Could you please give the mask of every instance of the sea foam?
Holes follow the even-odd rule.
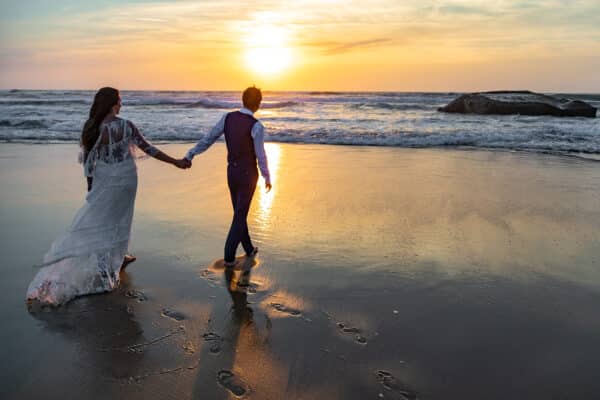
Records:
[[[600,154],[600,126],[597,119],[518,116],[440,114],[436,109],[456,97],[457,93],[301,92],[264,92],[261,110],[256,115],[266,126],[266,141],[301,143],[387,146],[417,148],[436,147],[461,147],[578,154]],[[240,92],[221,92],[125,91],[121,93],[123,101],[122,117],[132,120],[149,140],[159,142],[194,142],[206,134],[225,112],[241,107]],[[94,95],[92,91],[17,91],[0,91],[0,142],[77,142]],[[600,94],[570,95],[564,97],[580,99],[600,108]]]

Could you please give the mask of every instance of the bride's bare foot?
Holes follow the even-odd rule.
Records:
[[[121,269],[125,269],[129,264],[135,261],[136,261],[137,258],[135,256],[129,255],[125,255]]]

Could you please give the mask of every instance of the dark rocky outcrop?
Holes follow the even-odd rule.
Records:
[[[438,109],[437,111],[455,113],[494,114],[507,115],[514,114],[527,115],[547,115],[563,117],[588,117],[592,118],[596,117],[597,109],[586,102],[562,98],[526,91],[494,91],[466,94],[462,95],[445,106]]]

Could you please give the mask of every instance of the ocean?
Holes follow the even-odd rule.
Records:
[[[437,108],[456,98],[461,93],[347,92],[264,92],[262,108],[257,115],[266,126],[266,141],[322,144],[387,146],[417,148],[440,147],[513,150],[565,154],[596,158],[600,155],[600,120],[584,118],[562,118],[546,116],[496,116],[449,114],[438,112]],[[196,141],[214,125],[223,113],[241,106],[240,92],[123,91],[121,116],[134,122],[149,140],[159,143]],[[41,143],[76,142],[93,98],[94,91],[46,91],[12,90],[0,92],[0,142]],[[562,96],[585,101],[600,108],[600,94],[572,94]]]

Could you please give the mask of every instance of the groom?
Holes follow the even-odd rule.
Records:
[[[258,179],[257,162],[264,180],[267,192],[271,190],[271,185],[266,154],[264,148],[264,126],[252,115],[259,109],[262,98],[261,90],[251,86],[244,91],[242,96],[243,106],[240,110],[225,114],[206,136],[201,139],[193,148],[188,151],[185,158],[191,163],[194,156],[207,150],[220,136],[224,134],[228,153],[227,158],[228,163],[227,176],[229,189],[234,213],[230,229],[225,244],[224,255],[225,267],[234,267],[237,247],[241,243],[247,256],[254,256],[259,249],[252,244],[249,234],[247,222],[247,216]]]

